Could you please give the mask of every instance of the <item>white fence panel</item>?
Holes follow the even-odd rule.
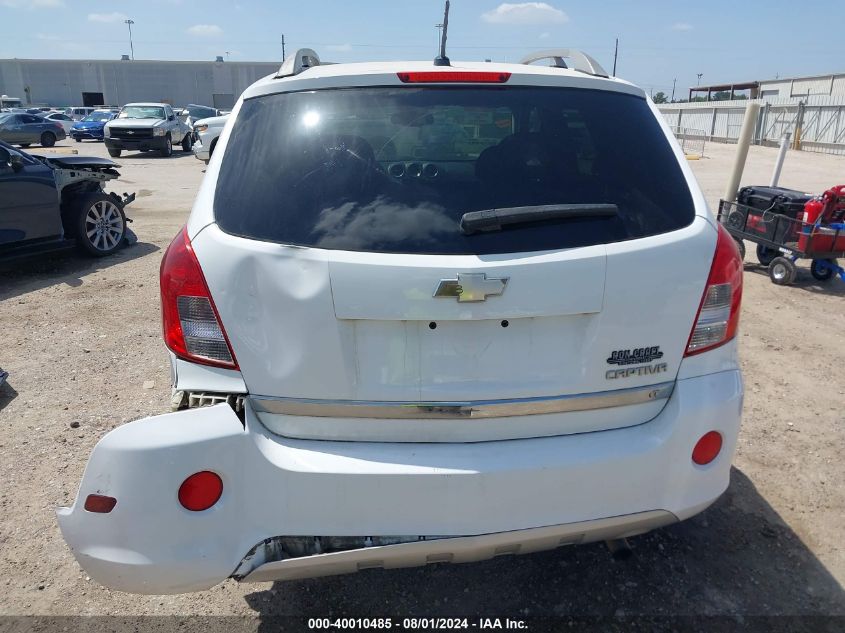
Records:
[[[755,144],[777,145],[784,133],[789,132],[802,150],[845,155],[845,98],[838,96],[812,96],[803,102],[792,99],[765,100],[762,105],[754,137]],[[661,105],[660,109],[668,124],[674,128],[702,130],[707,140],[732,143],[737,141],[748,101],[734,102],[701,102]]]

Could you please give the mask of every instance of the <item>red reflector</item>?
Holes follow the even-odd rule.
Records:
[[[506,83],[509,79],[512,73],[504,72],[492,72],[486,71],[482,72],[460,71],[422,71],[418,72],[401,72],[397,73],[399,79],[404,83],[448,83],[452,82],[461,83]]]
[[[705,465],[713,461],[718,455],[722,446],[722,438],[721,434],[715,431],[710,431],[700,438],[696,444],[692,453],[692,459],[696,464]]]
[[[84,507],[86,511],[98,513],[108,513],[112,511],[116,504],[117,500],[112,497],[96,494],[90,494],[86,499]]]
[[[181,484],[178,494],[179,502],[187,509],[193,511],[203,511],[213,506],[222,495],[223,485],[221,478],[215,473],[208,471],[201,471],[190,476]]]

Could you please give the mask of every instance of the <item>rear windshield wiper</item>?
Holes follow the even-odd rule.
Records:
[[[595,203],[597,204],[573,204],[539,205],[488,209],[464,213],[460,221],[460,228],[463,233],[468,235],[484,231],[496,231],[507,225],[540,222],[548,220],[605,217],[614,217],[618,215],[618,207],[614,204]]]

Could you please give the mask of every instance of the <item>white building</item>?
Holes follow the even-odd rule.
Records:
[[[820,96],[839,96],[845,98],[845,73],[825,75],[767,80],[758,82],[758,96],[764,100],[803,99]]]
[[[167,102],[174,105],[199,104],[230,109],[241,93],[256,80],[277,70],[281,62],[225,62],[219,57],[216,62],[194,61],[118,60],[55,60],[11,59],[0,60],[0,94],[21,98],[23,104],[63,106],[72,105],[120,105],[135,101]]]
[[[830,74],[788,78],[781,78],[696,86],[689,89],[689,98],[706,95],[708,102],[716,92],[727,92],[731,93],[731,99],[739,93],[750,99],[761,99],[765,101],[803,100],[807,103],[825,103],[830,102],[832,98],[838,101],[845,99],[845,73]]]

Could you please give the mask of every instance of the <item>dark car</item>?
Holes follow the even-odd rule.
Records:
[[[24,255],[37,251],[53,250],[75,245],[90,256],[103,256],[112,253],[134,237],[127,227],[124,206],[134,199],[134,195],[121,197],[103,190],[103,183],[118,178],[117,164],[108,159],[76,156],[48,157],[33,156],[0,141],[0,259]]]
[[[24,113],[1,113],[0,118],[0,141],[19,145],[26,148],[31,144],[39,144],[43,147],[51,147],[59,140],[63,140],[67,137],[61,123],[50,121],[39,115]]]
[[[70,134],[76,142],[80,142],[85,139],[89,139],[102,141],[104,137],[104,128],[106,123],[116,117],[119,112],[110,110],[97,110],[78,121],[73,124]]]

